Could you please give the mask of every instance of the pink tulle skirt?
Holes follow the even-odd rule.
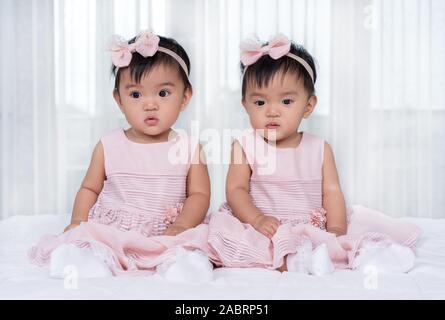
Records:
[[[42,266],[49,264],[52,252],[61,244],[72,244],[82,249],[91,251],[94,255],[100,258],[110,269],[114,275],[128,274],[129,275],[136,275],[151,274],[155,272],[157,266],[174,254],[174,248],[180,246],[192,250],[197,249],[201,250],[211,258],[216,259],[212,253],[207,243],[208,233],[208,226],[203,224],[191,229],[189,229],[175,236],[157,236],[147,237],[136,231],[123,231],[109,225],[92,222],[85,222],[77,227],[61,235],[49,235],[43,236],[37,246],[32,248],[29,252],[29,257],[32,263]]]
[[[208,242],[217,257],[212,259],[218,265],[229,267],[259,267],[275,269],[283,265],[285,256],[292,253],[296,253],[303,242],[309,240],[314,247],[325,243],[334,266],[338,268],[351,268],[355,257],[359,252],[364,240],[377,242],[384,241],[391,243],[396,243],[413,248],[420,233],[419,227],[389,217],[377,211],[358,205],[348,208],[349,214],[348,230],[346,235],[337,237],[333,234],[326,231],[315,223],[284,223],[280,225],[275,235],[270,239],[258,232],[251,226],[240,221],[224,206],[210,216]]]

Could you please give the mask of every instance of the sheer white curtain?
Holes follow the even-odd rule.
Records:
[[[117,33],[129,38],[142,29],[150,29],[159,34],[173,37],[182,43],[191,57],[194,92],[192,103],[182,115],[175,127],[191,130],[199,124],[203,143],[209,145],[216,140],[224,142],[223,129],[248,127],[248,120],[240,103],[240,79],[238,61],[238,44],[241,39],[254,34],[264,39],[280,31],[306,47],[317,59],[319,78],[316,86],[319,102],[316,111],[303,125],[304,130],[323,136],[333,147],[345,195],[349,203],[360,203],[383,211],[393,216],[445,217],[445,143],[445,96],[443,88],[445,81],[445,3],[440,0],[392,0],[388,1],[340,0],[212,0],[95,0],[6,0],[0,2],[0,80],[1,219],[18,214],[68,213],[89,161],[92,148],[102,134],[113,127],[126,125],[111,97],[110,62],[106,47],[110,34]],[[225,143],[223,150],[208,149],[212,182],[212,210],[224,200],[224,184],[227,165],[220,163],[228,157],[230,143]],[[219,135],[210,134],[207,128],[218,129]]]
[[[445,77],[445,3],[439,0],[421,1],[416,0],[368,1],[338,1],[333,2],[332,20],[331,85],[330,113],[327,125],[328,137],[334,148],[345,192],[349,201],[374,207],[394,216],[444,217],[445,193],[445,145],[442,140],[445,136],[445,95],[443,89]]]
[[[57,161],[56,113],[54,93],[54,41],[53,2],[49,0],[34,1],[20,0],[6,0],[0,2],[0,160],[0,175],[1,179],[0,192],[0,218],[20,214],[55,212],[58,194],[56,165]]]

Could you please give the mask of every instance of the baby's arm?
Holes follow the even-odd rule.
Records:
[[[241,222],[250,224],[259,232],[270,238],[274,235],[279,225],[279,220],[273,217],[264,215],[254,204],[249,193],[249,186],[250,178],[252,173],[245,154],[240,144],[236,140],[232,147],[231,162],[227,176],[226,187],[226,194],[227,202],[233,211],[234,214]]]
[[[199,144],[188,172],[187,179],[187,196],[182,210],[175,221],[163,234],[173,236],[198,225],[203,222],[210,204],[210,180],[205,159],[204,152],[202,152],[202,146]]]
[[[337,236],[346,234],[347,229],[345,200],[340,186],[336,167],[333,153],[329,144],[325,143],[324,151],[323,170],[323,183],[322,190],[323,206],[327,213],[327,231],[336,234]]]
[[[72,213],[71,224],[66,227],[64,231],[65,232],[79,225],[83,221],[87,221],[89,211],[96,201],[103,187],[104,181],[106,179],[105,175],[104,156],[103,147],[100,141],[96,146],[93,152],[91,162],[80,188],[76,196]]]

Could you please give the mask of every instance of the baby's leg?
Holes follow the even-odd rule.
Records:
[[[112,276],[112,273],[106,264],[103,262],[90,251],[76,247],[75,245],[69,244],[62,244],[52,252],[50,266],[50,277],[55,278],[64,278],[69,274],[73,275],[74,273],[79,278],[96,278]]]
[[[292,272],[299,273],[309,274],[311,266],[312,250],[312,246],[311,242],[307,240],[308,241],[303,241],[302,245],[298,248],[296,252],[287,255],[285,261],[286,267],[286,271]]]
[[[279,268],[275,269],[280,272],[283,272],[288,271],[287,267],[287,263],[288,255],[287,255],[282,259],[284,260],[283,265],[282,264]]]

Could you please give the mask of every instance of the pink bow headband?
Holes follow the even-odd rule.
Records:
[[[296,55],[289,52],[290,50],[291,44],[288,38],[281,34],[279,34],[270,41],[268,45],[262,46],[258,41],[252,40],[245,40],[240,44],[241,54],[241,61],[246,68],[244,69],[246,70],[248,66],[253,64],[260,58],[264,55],[269,55],[272,59],[276,60],[284,56],[287,56],[299,62],[307,71],[312,79],[312,83],[314,83],[314,74],[312,69],[308,63],[302,58]]]
[[[143,31],[136,39],[135,42],[130,44],[119,36],[113,36],[110,45],[111,56],[113,64],[118,68],[127,67],[131,61],[133,52],[137,52],[145,58],[151,56],[155,55],[157,51],[159,51],[168,54],[176,60],[185,72],[187,76],[189,75],[187,66],[183,59],[176,53],[169,49],[159,46],[159,37],[151,32],[147,31]]]

